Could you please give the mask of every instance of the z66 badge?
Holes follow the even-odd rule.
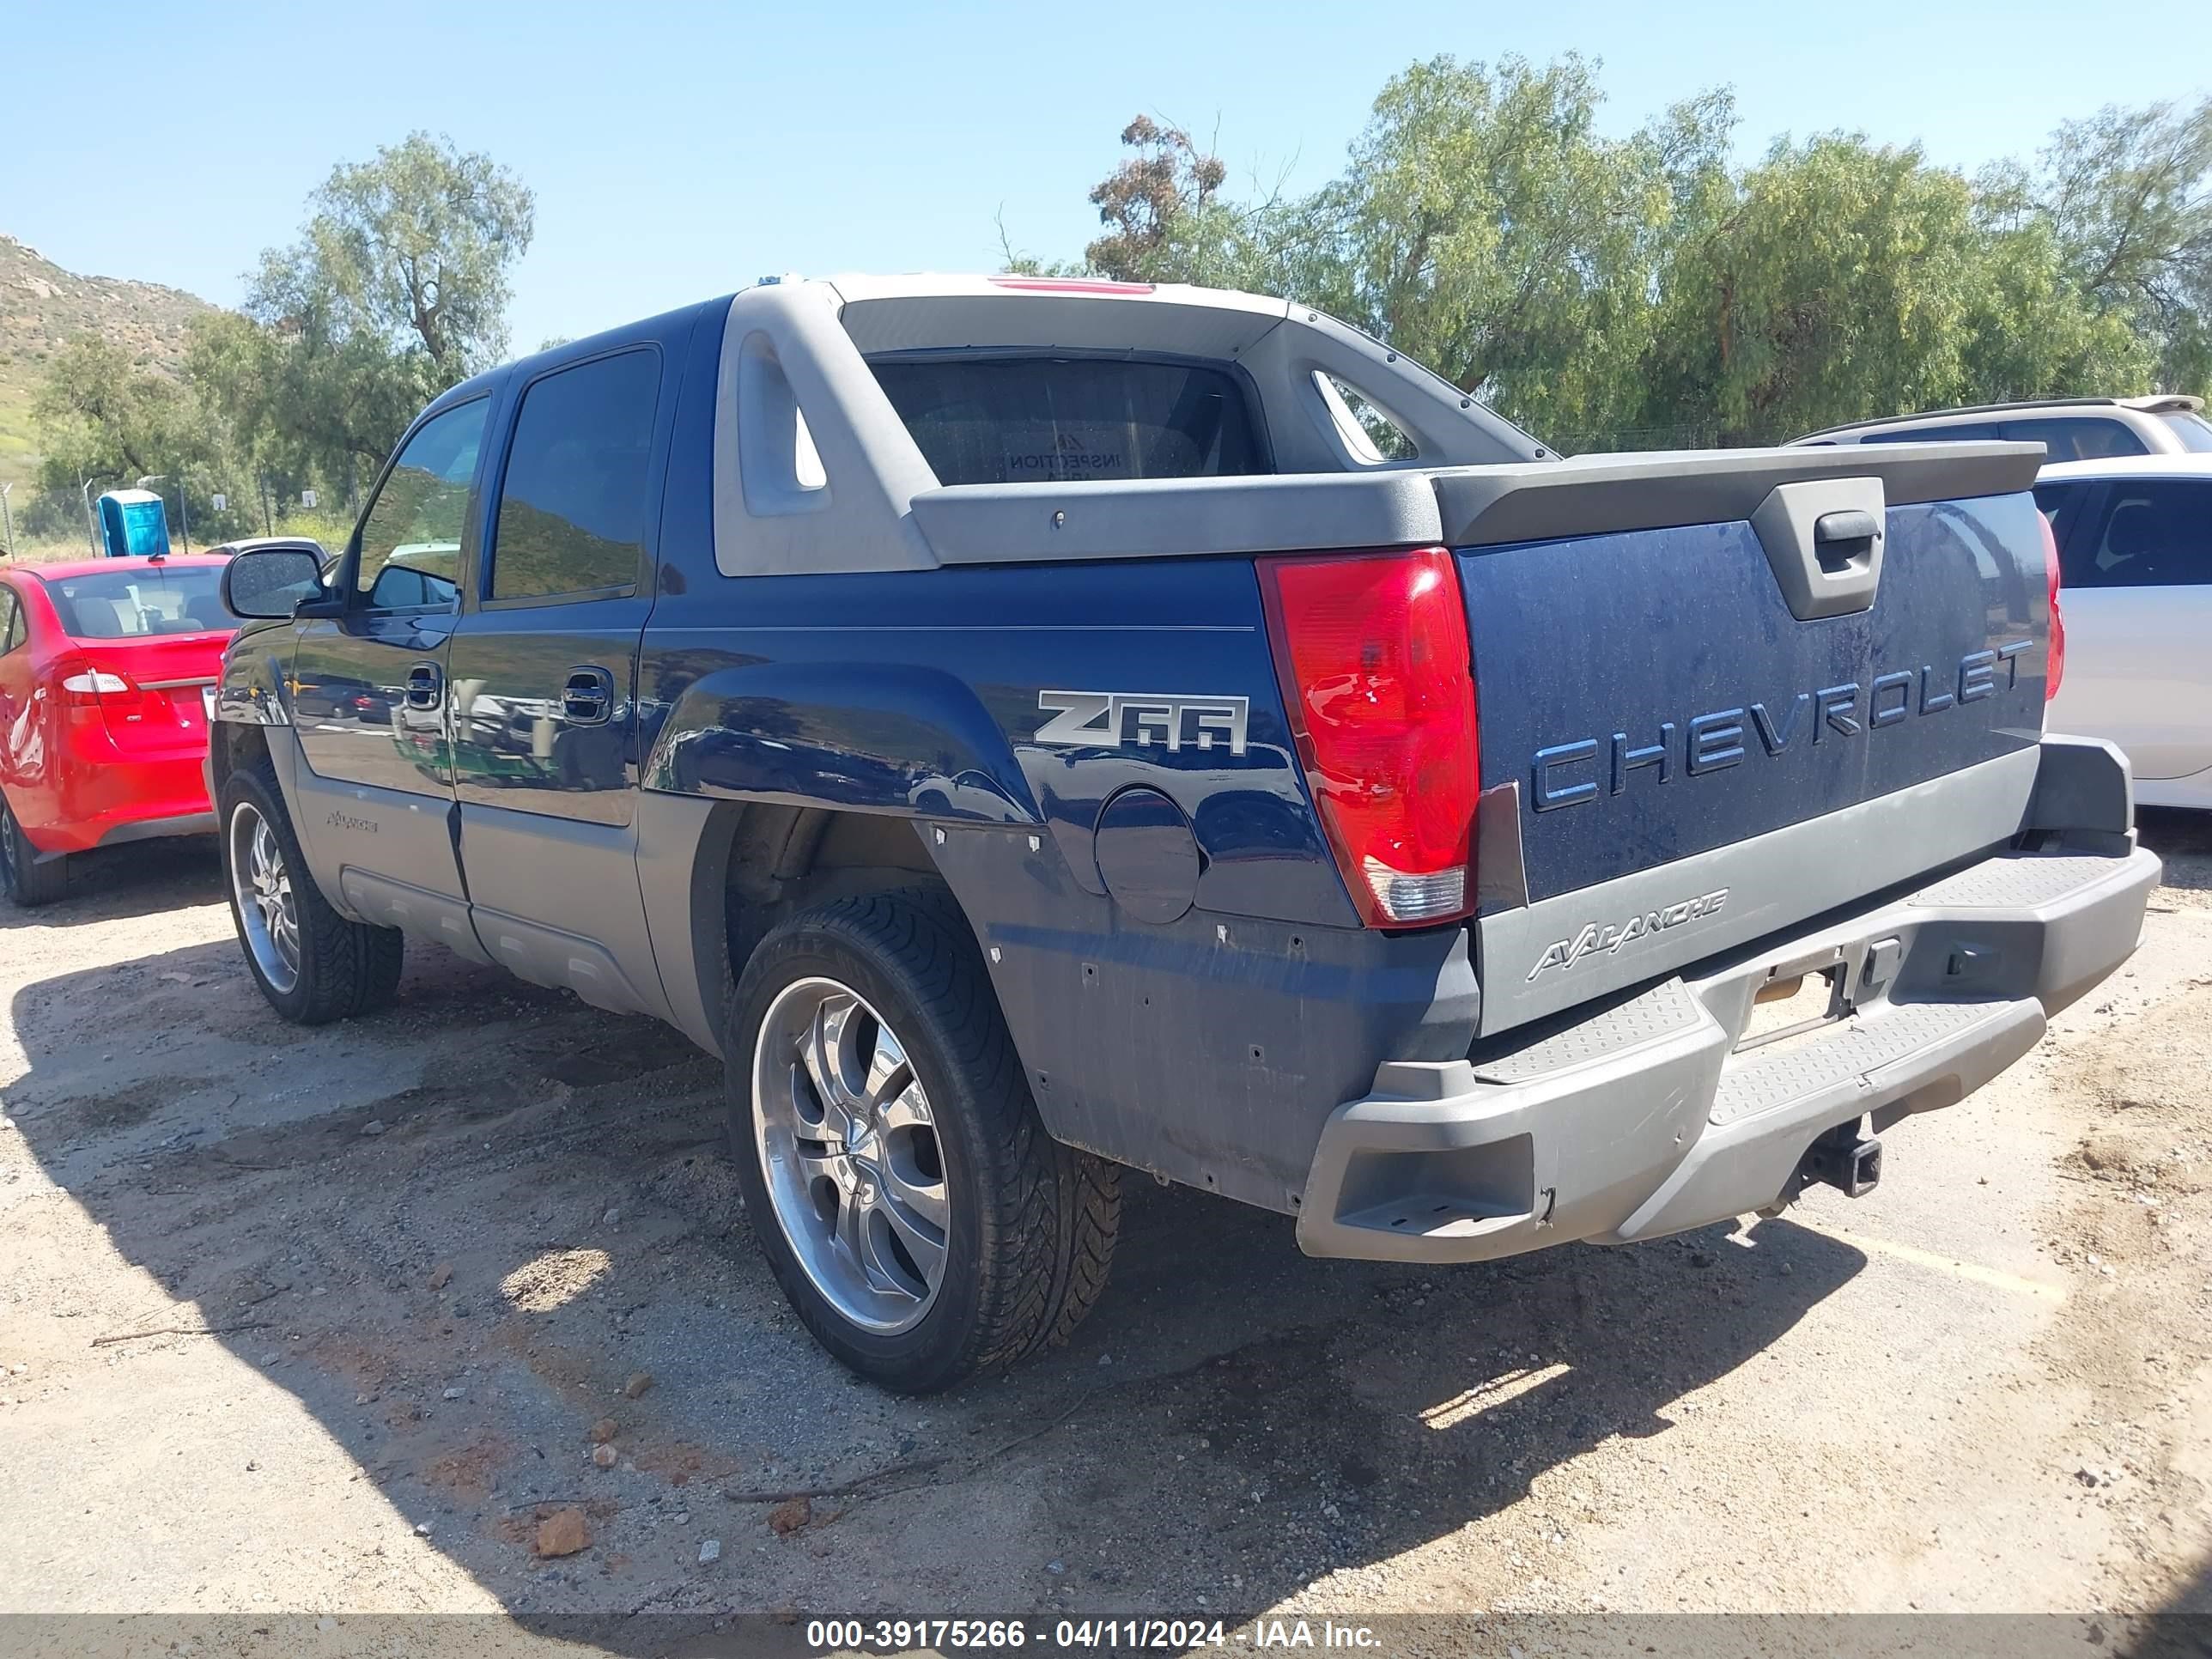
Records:
[[[1246,750],[1249,700],[1243,696],[1189,696],[1169,694],[1136,694],[1046,690],[1039,692],[1038,708],[1054,715],[1034,734],[1038,742],[1091,747],[1162,746],[1173,753],[1187,744],[1208,751],[1224,741],[1231,755],[1242,756]]]

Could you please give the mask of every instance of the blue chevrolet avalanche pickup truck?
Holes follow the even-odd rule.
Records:
[[[2029,494],[2039,450],[2001,441],[1561,459],[1388,346],[1297,304],[1200,289],[1006,276],[780,281],[524,359],[453,388],[404,434],[336,563],[279,548],[240,554],[225,588],[243,629],[211,693],[210,776],[239,933],[254,978],[280,1014],[312,1024],[387,1002],[410,937],[678,1028],[726,1061],[733,1152],[763,1251],[802,1318],[839,1359],[892,1388],[933,1389],[1066,1335],[1103,1290],[1124,1167],[1291,1215],[1308,1253],[1426,1262],[1478,1261],[1571,1241],[1635,1242],[1789,1202],[1808,1180],[1869,1187],[1890,1124],[1956,1102],[2031,1048],[2051,1015],[2128,957],[2159,865],[2134,842],[2130,776],[2112,748],[2042,731],[2063,652],[2050,537]]]

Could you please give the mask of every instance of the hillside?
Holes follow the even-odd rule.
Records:
[[[0,234],[0,481],[26,484],[35,474],[39,461],[29,416],[30,400],[52,354],[78,332],[97,331],[144,362],[173,368],[181,360],[189,321],[216,308],[181,290],[142,282],[76,275],[52,264],[34,249]]]

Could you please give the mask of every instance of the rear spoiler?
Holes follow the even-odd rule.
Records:
[[[1679,452],[1603,456],[1448,469],[1386,468],[1371,472],[944,487],[918,490],[911,498],[912,521],[940,564],[1014,563],[1441,544],[1463,548],[1753,520],[1778,485],[1849,479],[1876,480],[1889,506],[2014,493],[2030,488],[2045,456],[2040,443],[1934,442],[1828,448]]]
[[[1879,479],[1886,503],[1893,506],[2014,493],[2030,489],[2045,459],[2045,446],[2030,441],[1934,442],[1825,448],[1699,451],[1584,456],[1556,462],[1455,469],[1433,475],[1443,540],[1455,547],[1501,544],[1751,520],[1778,485],[1844,478]]]

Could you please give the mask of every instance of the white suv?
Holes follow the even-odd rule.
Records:
[[[1993,404],[1847,423],[1798,438],[1791,447],[1940,441],[2000,440],[2043,442],[2051,463],[2136,456],[2212,453],[2212,423],[2203,415],[2203,400],[2196,397],[2160,394],[2129,398],[2085,398]]]
[[[2059,547],[2066,651],[2063,682],[2049,712],[2049,729],[2111,739],[2126,752],[2135,775],[2136,798],[2141,804],[2212,810],[2212,454],[2147,456],[2047,465],[2034,489]]]

